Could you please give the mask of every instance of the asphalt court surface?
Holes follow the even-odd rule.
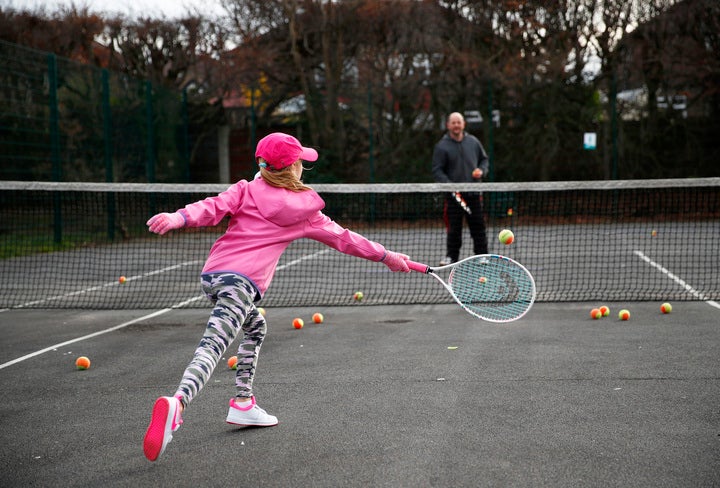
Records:
[[[156,396],[172,394],[202,334],[209,309],[171,310],[145,319],[153,310],[11,310],[0,312],[0,380],[4,388],[0,411],[0,467],[3,487],[46,486],[183,486],[335,487],[346,486],[423,487],[531,486],[536,487],[678,487],[719,486],[720,474],[720,310],[705,302],[674,302],[673,314],[661,315],[658,302],[609,303],[610,317],[592,321],[588,312],[596,303],[537,303],[520,321],[503,325],[480,322],[453,305],[365,306],[314,308],[267,308],[269,331],[260,356],[254,391],[261,406],[279,418],[280,425],[270,428],[238,428],[224,423],[228,401],[234,393],[234,374],[222,361],[206,386],[184,414],[184,423],[159,461],[150,464],[142,454],[142,440]],[[79,354],[89,356],[93,364],[88,371],[77,371],[73,363]],[[633,316],[626,323],[616,319],[619,308],[628,308]],[[297,331],[290,326],[293,317],[303,317],[306,327]],[[313,324],[310,317],[318,310],[326,315],[324,324]],[[223,359],[238,347],[234,343]]]

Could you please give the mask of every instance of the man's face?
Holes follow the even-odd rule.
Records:
[[[460,136],[463,132],[465,127],[465,121],[461,116],[457,115],[451,115],[447,122],[447,128],[451,135],[451,136],[456,137]]]

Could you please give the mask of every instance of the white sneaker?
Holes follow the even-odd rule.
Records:
[[[440,266],[444,266],[452,264],[456,261],[451,258],[452,257],[446,256],[448,257],[443,258],[439,263]]]
[[[148,460],[153,461],[157,460],[164,451],[168,444],[172,439],[172,433],[178,430],[182,423],[182,419],[180,413],[180,401],[174,397],[159,397],[154,404],[151,420],[144,438],[144,453]]]
[[[278,424],[278,419],[274,416],[270,415],[257,405],[253,395],[250,405],[252,406],[248,409],[244,410],[236,403],[234,398],[230,400],[230,406],[226,422],[231,424],[245,426],[274,426]]]

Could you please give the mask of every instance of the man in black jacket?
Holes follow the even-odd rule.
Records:
[[[480,141],[472,135],[465,132],[465,121],[462,114],[455,112],[448,116],[446,126],[448,131],[435,146],[432,163],[432,170],[435,181],[440,183],[457,182],[455,183],[479,182],[489,169],[489,159]],[[444,216],[447,232],[447,248],[446,257],[440,261],[440,265],[450,264],[458,260],[462,241],[463,217],[467,220],[470,233],[474,243],[474,254],[487,254],[488,251],[481,192],[451,192],[445,197]]]

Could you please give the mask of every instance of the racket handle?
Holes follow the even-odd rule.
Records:
[[[430,268],[428,265],[416,262],[409,260],[406,261],[406,262],[409,268],[413,271],[414,271],[426,274],[430,272]]]

